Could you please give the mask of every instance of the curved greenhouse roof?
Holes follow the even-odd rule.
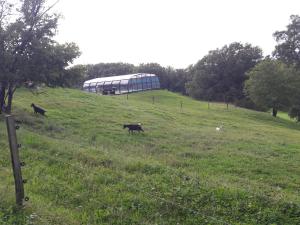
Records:
[[[116,76],[96,78],[91,80],[85,81],[83,85],[83,89],[87,91],[105,94],[123,94],[125,93],[141,91],[155,89],[159,89],[160,87],[159,78],[154,74],[139,73],[135,74],[132,74]]]

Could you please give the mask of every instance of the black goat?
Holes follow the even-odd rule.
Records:
[[[45,113],[46,111],[43,109],[37,106],[33,103],[32,102],[31,107],[33,107],[35,115],[36,114],[38,113],[44,116],[46,116]]]
[[[140,131],[144,132],[144,131],[141,126],[141,124],[124,124],[123,127],[123,129],[128,128],[128,132],[134,133],[133,132],[133,131],[137,131],[140,132]]]

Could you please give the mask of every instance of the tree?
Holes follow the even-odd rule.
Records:
[[[46,0],[19,0],[21,7],[17,8],[8,0],[0,0],[0,90],[0,113],[4,107],[6,112],[10,113],[14,93],[17,87],[28,81],[39,82],[43,82],[47,84],[52,84],[64,72],[66,67],[80,54],[78,47],[73,43],[61,45],[52,40],[56,33],[57,25],[60,16],[56,14],[48,14],[53,6],[46,7]]]
[[[295,68],[287,65],[279,61],[270,59],[266,59],[254,67],[247,75],[249,78],[245,84],[245,91],[252,101],[259,106],[264,107],[266,110],[272,108],[272,114],[275,118],[279,109],[285,109],[291,106],[292,103],[295,96],[298,95],[300,84],[300,76],[297,75]]]
[[[135,68],[133,64],[121,63],[100,63],[93,65],[87,65],[87,79],[91,79],[95,78],[102,77],[112,76],[129,74],[133,73]]]
[[[287,27],[287,29],[282,31],[278,31],[273,34],[278,44],[275,48],[273,55],[278,59],[290,65],[294,65],[299,72],[300,68],[300,17],[297,15],[293,15],[290,17],[291,23]],[[291,118],[295,118],[298,122],[300,119],[300,101],[298,100],[300,96],[298,96],[293,99],[293,104],[289,110],[289,114]]]
[[[63,86],[67,87],[80,88],[82,87],[82,85],[86,79],[87,69],[87,67],[83,65],[76,65],[72,67],[67,69],[64,74],[63,78],[64,82]]]
[[[143,73],[151,73],[157,75],[159,78],[161,86],[161,88],[171,90],[169,91],[179,92],[183,94],[186,94],[185,88],[185,84],[187,80],[187,71],[182,69],[175,69],[171,67],[170,66],[165,68],[157,63],[149,63],[147,64],[140,64],[135,70],[136,72]]]
[[[198,62],[192,69],[192,78],[186,85],[188,94],[196,98],[206,100],[210,100],[232,102],[239,100],[245,97],[243,92],[244,82],[247,78],[245,74],[250,69],[254,67],[262,58],[262,50],[258,47],[253,47],[249,44],[243,44],[235,42],[227,46],[227,45],[222,48],[211,51]]]
[[[166,68],[162,67],[160,64],[156,63],[148,63],[146,64],[140,64],[135,70],[135,72],[140,73],[149,73],[157,75],[159,78],[161,86],[161,88],[170,90],[170,78],[168,75]]]
[[[170,67],[168,67],[167,70],[167,75],[169,79],[170,84],[169,86],[169,90],[174,92],[178,92],[182,94],[186,95],[185,83],[187,82],[189,74],[187,69],[174,69]]]
[[[296,66],[300,69],[300,17],[297,15],[293,15],[289,18],[291,19],[291,23],[288,25],[286,30],[282,31],[278,31],[273,34],[273,35],[278,43],[273,54],[276,58],[288,64],[292,64]]]
[[[163,67],[157,63],[153,63],[141,64],[138,66],[134,66],[133,64],[121,63],[100,63],[93,65],[80,65],[86,68],[86,74],[85,79],[91,79],[99,77],[113,76],[120,75],[135,73],[150,73],[155,74],[159,77],[160,81],[161,87],[167,89],[171,91],[180,92],[183,94],[186,94],[185,85],[188,75],[188,71],[183,69],[175,69],[171,67],[166,67],[168,68]],[[76,87],[82,84],[77,83]],[[78,81],[81,82],[83,81]]]

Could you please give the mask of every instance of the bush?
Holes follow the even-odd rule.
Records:
[[[290,118],[296,119],[297,123],[298,122],[300,121],[300,106],[292,106],[289,111],[288,116],[289,114]]]

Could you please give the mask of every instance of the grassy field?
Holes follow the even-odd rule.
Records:
[[[207,103],[195,101],[189,98],[165,91],[153,91],[129,95],[129,100],[124,96],[101,96],[68,89],[46,89],[46,93],[35,95],[23,89],[17,91],[14,103],[14,113],[18,119],[24,121],[17,135],[22,146],[21,157],[27,164],[23,169],[23,177],[29,180],[25,187],[26,194],[30,199],[22,210],[14,207],[14,187],[4,117],[0,119],[0,224],[160,224],[300,224],[300,125],[292,121],[280,118],[273,118],[268,114],[238,108],[231,106],[227,110],[224,104],[211,104],[208,110]],[[129,135],[127,131],[122,129],[123,123],[142,122],[145,133]],[[44,118],[33,114],[29,104],[33,102],[47,109],[48,117]],[[222,124],[224,128],[218,133],[215,128]],[[152,95],[156,101],[152,105]]]

